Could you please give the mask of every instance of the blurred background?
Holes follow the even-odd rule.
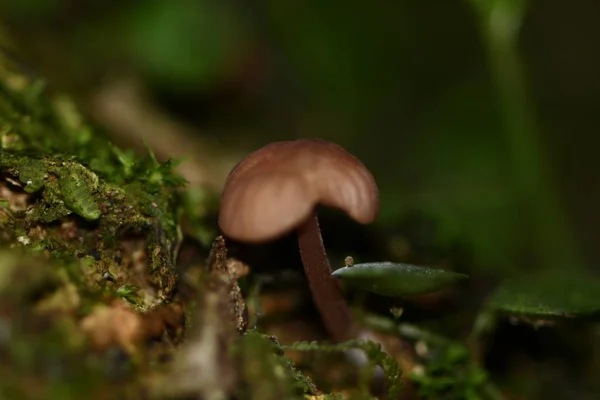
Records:
[[[486,292],[497,280],[524,271],[546,269],[595,269],[600,263],[598,240],[600,185],[595,157],[600,140],[600,111],[597,98],[600,93],[600,2],[593,0],[560,1],[492,0],[397,1],[287,0],[241,1],[175,0],[169,1],[5,0],[0,3],[0,47],[29,75],[43,77],[52,89],[70,94],[94,124],[110,133],[119,144],[144,150],[144,142],[162,158],[185,159],[179,168],[192,186],[219,190],[231,166],[243,156],[269,142],[304,137],[318,137],[337,142],[361,159],[372,171],[381,189],[381,216],[372,228],[379,243],[364,245],[360,229],[352,237],[337,223],[325,224],[326,241],[338,256],[357,255],[358,261],[369,261],[366,257],[444,266],[469,273],[475,281],[472,293]],[[478,308],[482,294],[463,300],[470,308]]]

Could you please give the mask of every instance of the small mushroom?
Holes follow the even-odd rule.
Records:
[[[363,163],[336,144],[318,139],[299,139],[301,140],[271,143],[249,155],[236,165],[227,178],[221,199],[219,218],[219,225],[225,235],[235,240],[247,242],[265,242],[284,235],[295,229],[297,233],[301,257],[315,303],[329,332],[335,341],[347,340],[353,331],[354,320],[337,281],[334,277],[324,248],[315,208],[319,204],[342,210],[359,223],[367,224],[374,221],[379,211],[379,193],[375,180]]]

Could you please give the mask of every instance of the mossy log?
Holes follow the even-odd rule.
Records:
[[[43,83],[10,70],[6,60],[0,60],[0,247],[0,394],[0,398],[140,398],[139,380],[126,380],[133,358],[141,356],[134,351],[136,343],[148,336],[171,335],[175,341],[183,325],[183,310],[174,296],[177,283],[176,254],[181,238],[177,220],[180,212],[180,188],[183,180],[173,172],[171,162],[158,162],[150,152],[145,158],[117,148],[106,137],[85,124],[73,105],[66,97],[50,93]]]

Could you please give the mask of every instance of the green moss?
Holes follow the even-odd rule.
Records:
[[[52,171],[58,176],[58,183],[62,199],[67,207],[78,215],[88,220],[95,220],[99,218],[101,213],[95,198],[95,194],[98,188],[98,178],[95,174],[78,163],[72,162],[66,162]]]
[[[402,372],[396,360],[381,349],[381,344],[368,340],[352,340],[343,343],[335,344],[322,344],[315,342],[297,342],[290,346],[289,349],[304,351],[335,352],[346,352],[353,349],[359,349],[363,351],[367,358],[367,363],[362,367],[358,384],[359,393],[355,394],[357,399],[371,399],[370,384],[375,371],[376,366],[380,366],[385,374],[388,384],[388,397],[392,399],[400,396],[402,389]]]
[[[18,173],[20,181],[25,185],[24,190],[29,193],[33,193],[39,190],[44,186],[46,173],[46,165],[42,160],[30,159],[23,157],[21,162],[18,166]]]
[[[127,398],[128,391],[138,386],[132,375],[135,367],[127,357],[115,357],[114,352],[97,353],[89,348],[85,338],[80,331],[74,316],[82,305],[77,296],[57,302],[53,300],[68,295],[61,293],[66,287],[61,263],[49,263],[45,258],[28,256],[21,251],[1,251],[0,256],[0,377],[0,399],[94,399]],[[122,371],[123,375],[118,379],[112,376],[114,370]]]
[[[8,201],[5,218],[0,218],[1,237],[0,244],[14,245],[19,237],[21,244],[31,250],[48,252],[55,257],[67,255],[75,259],[90,256],[95,260],[95,270],[85,282],[103,287],[108,291],[117,292],[123,287],[138,287],[137,295],[127,297],[143,310],[148,310],[170,299],[178,277],[174,268],[175,252],[180,237],[178,226],[180,203],[179,187],[185,182],[173,172],[173,164],[169,161],[161,163],[150,153],[144,157],[117,148],[102,134],[85,125],[73,105],[64,97],[49,93],[42,82],[30,82],[22,76],[0,68],[0,183],[17,198],[25,197],[26,206],[20,208]],[[146,267],[141,270],[134,266],[145,253]],[[108,272],[115,279],[101,279]],[[138,243],[134,250],[127,244],[132,242]]]
[[[242,384],[240,385],[238,396],[245,399],[260,400],[301,399],[303,394],[315,394],[317,391],[311,379],[303,374],[294,367],[290,360],[283,355],[283,350],[279,344],[270,337],[250,329],[242,338],[238,345],[238,353],[241,363],[240,371]]]
[[[94,220],[99,218],[101,213],[94,197],[99,189],[99,179],[95,174],[76,161],[61,161],[59,156],[54,160],[47,155],[40,159],[32,156],[9,150],[0,150],[0,165],[7,175],[17,178],[22,185],[20,189],[31,194],[42,191],[43,200],[30,210],[29,218],[34,222],[50,223],[58,220],[70,214],[74,213],[87,220]]]
[[[130,303],[134,305],[138,304],[139,300],[138,290],[135,286],[131,285],[122,285],[117,289],[116,294],[116,295],[125,299],[126,300]]]
[[[432,349],[423,369],[419,373],[413,372],[410,377],[417,385],[421,398],[457,400],[464,399],[485,399],[486,386],[488,379],[487,373],[473,363],[466,348],[458,344],[449,344],[445,346],[438,346]]]
[[[155,369],[162,364],[151,362],[159,357],[157,348],[173,348],[183,334],[183,326],[174,326],[163,320],[170,311],[164,303],[179,301],[173,297],[178,278],[175,263],[180,236],[178,220],[181,213],[181,186],[186,182],[173,172],[173,162],[159,162],[151,153],[141,156],[113,145],[104,134],[85,124],[73,104],[66,97],[49,92],[43,82],[30,80],[7,69],[0,53],[0,274],[0,398],[79,399],[139,398],[145,378],[133,360],[147,360]],[[117,341],[109,349],[97,348],[82,331],[81,324],[95,309],[110,309],[118,298],[126,300],[137,310],[156,336],[169,337],[168,345],[156,342],[151,347],[137,346],[132,357],[120,346],[131,348]]]

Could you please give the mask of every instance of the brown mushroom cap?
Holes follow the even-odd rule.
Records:
[[[363,163],[336,144],[318,139],[301,139],[294,141],[288,141],[272,143],[250,154],[234,167],[228,177],[222,194],[219,218],[219,224],[224,234],[236,240],[252,242],[267,241],[291,231],[309,217],[318,203],[343,210],[359,223],[369,223],[374,221],[379,211],[379,193],[375,180]]]

